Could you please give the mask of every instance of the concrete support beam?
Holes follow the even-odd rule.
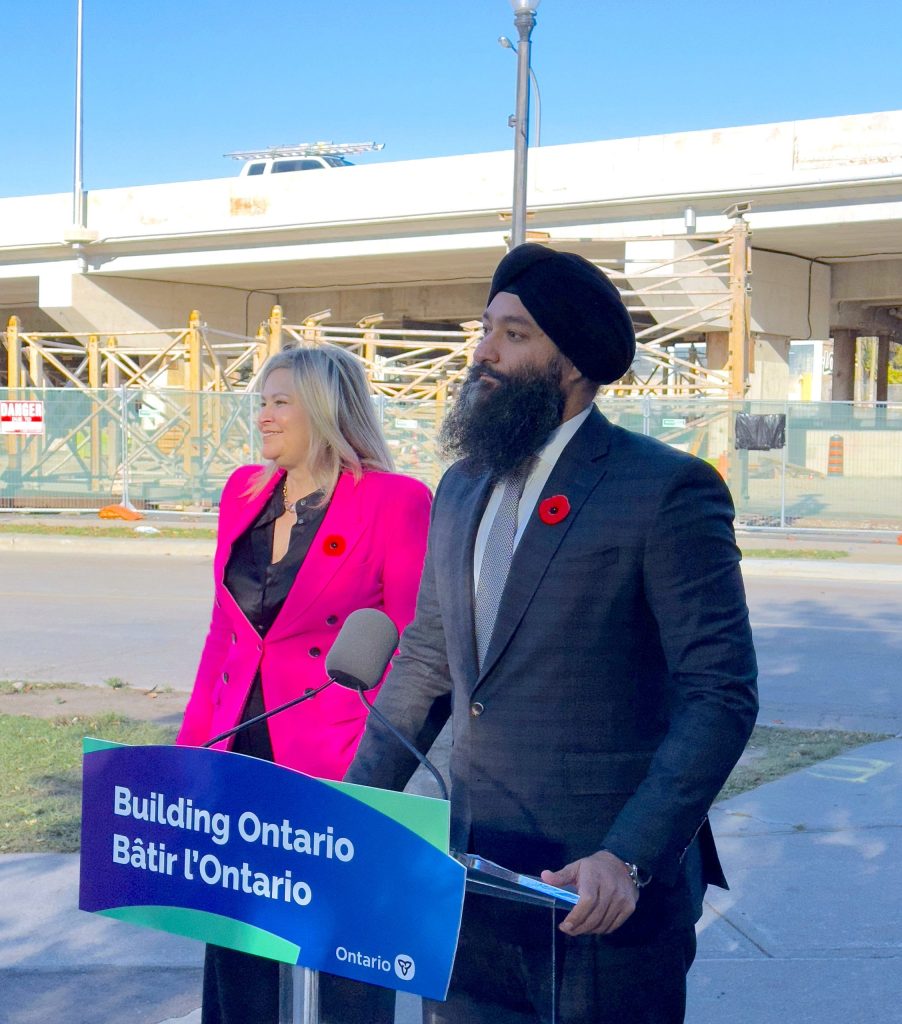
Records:
[[[76,334],[93,333],[120,336],[121,347],[129,348],[129,332],[142,332],[141,344],[146,345],[153,337],[162,348],[166,343],[166,335],[158,332],[180,328],[185,324],[192,309],[200,308],[204,322],[214,329],[252,336],[278,298],[275,294],[204,285],[176,284],[164,281],[128,279],[79,273],[72,265],[65,264],[42,273],[39,288],[39,303],[42,310],[64,329]]]
[[[416,321],[445,321],[456,324],[467,320],[480,318],[484,310],[490,283],[487,279],[484,283],[441,285],[403,286],[372,288],[353,288],[283,292],[280,296],[285,322],[292,324],[302,323],[305,318],[321,310],[329,309],[333,312],[328,323],[344,325],[355,324],[365,317],[378,313],[383,314],[385,323],[399,323],[406,319]]]
[[[902,262],[898,259],[870,259],[836,264],[832,269],[832,298],[834,302],[864,302],[873,306],[902,304]]]
[[[879,307],[861,302],[833,301],[830,317],[831,333],[839,329],[854,330],[857,337],[871,337],[885,334],[898,341],[902,338],[902,320],[893,315],[893,310]]]
[[[858,334],[856,330],[841,328],[833,330],[833,366],[832,397],[833,401],[854,401],[854,395],[856,342]]]

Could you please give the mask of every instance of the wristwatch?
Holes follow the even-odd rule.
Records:
[[[640,890],[649,884],[652,879],[651,875],[643,871],[634,863],[623,861],[626,867],[630,878],[636,888]]]
[[[623,860],[621,856],[606,847],[602,847],[600,852],[605,852],[612,855],[622,862],[627,869],[630,878],[636,888],[640,890],[649,884],[652,879],[652,875],[639,868],[637,864]]]

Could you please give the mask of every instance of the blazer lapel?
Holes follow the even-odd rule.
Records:
[[[364,522],[361,513],[361,492],[356,486],[352,474],[345,472],[340,475],[328,509],[305,557],[283,605],[271,629],[271,634],[278,635],[281,625],[306,611],[352,554],[364,531]]]
[[[609,424],[595,408],[563,451],[543,489],[515,552],[501,601],[491,641],[481,671],[475,685],[479,685],[504,651],[534,596],[551,561],[578,515],[582,506],[606,473],[605,459],[609,445]],[[539,518],[538,507],[547,497],[564,494],[570,503],[570,510],[566,518],[555,524],[546,524]]]
[[[220,582],[224,579],[225,570],[232,552],[235,541],[245,532],[256,519],[276,488],[280,485],[285,473],[276,472],[260,493],[250,500],[240,499],[228,512],[228,519],[224,515],[224,510],[220,509],[221,524],[220,528],[224,535],[225,543],[221,546],[219,555],[221,562],[218,568],[218,575]]]

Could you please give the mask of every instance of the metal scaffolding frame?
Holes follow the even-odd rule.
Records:
[[[274,307],[253,338],[214,330],[193,309],[185,327],[115,334],[23,331],[17,316],[11,316],[3,336],[9,387],[61,386],[94,389],[101,387],[178,388],[189,391],[240,391],[248,387],[266,358],[287,344],[331,343],[350,349],[362,359],[375,393],[390,399],[442,401],[465,373],[482,330],[477,321],[464,322],[458,330],[413,330],[386,324],[380,312],[360,319],[354,326],[329,324],[330,309],[309,315],[298,324],[286,324],[281,306]],[[695,247],[684,255],[645,261],[641,267],[624,257],[595,260],[619,288],[636,326],[638,349],[635,365],[623,379],[605,388],[605,392],[625,396],[693,396],[742,398],[746,392],[750,355],[750,249],[747,223],[738,218],[726,237],[691,237]],[[708,333],[715,330],[729,334],[727,365],[717,368],[705,364],[697,351]],[[656,236],[623,241],[668,241],[687,236]],[[691,346],[685,356],[676,350],[681,342]]]
[[[406,411],[385,421],[386,432],[396,450],[415,460],[428,447],[453,392],[465,375],[483,331],[480,321],[466,321],[456,329],[411,329],[386,323],[377,312],[350,326],[330,323],[330,309],[311,314],[298,324],[286,324],[281,306],[275,306],[252,338],[212,329],[194,309],[184,327],[112,334],[23,331],[17,317],[12,315],[2,336],[9,396],[46,387],[86,393],[92,400],[53,445],[11,436],[4,438],[7,460],[22,480],[51,464],[57,474],[84,474],[92,480],[125,477],[128,463],[166,478],[176,457],[184,475],[204,474],[225,457],[220,440],[235,436],[235,464],[253,452],[253,426],[246,402],[204,401],[207,394],[239,396],[253,387],[265,359],[289,345],[335,344],[352,352],[362,360],[376,400]],[[637,358],[624,378],[601,389],[602,397],[681,399],[742,399],[746,392],[750,354],[750,251],[747,224],[739,218],[727,236],[692,239],[692,251],[660,260],[608,259],[596,261],[619,287],[636,326]],[[728,336],[728,359],[723,367],[710,367],[698,351],[710,331]],[[155,406],[130,433],[112,424],[128,423],[131,395],[135,405]],[[635,241],[665,242],[675,240],[656,236]]]

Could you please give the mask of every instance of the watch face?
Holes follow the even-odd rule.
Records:
[[[640,870],[636,864],[625,862],[628,869],[629,875],[636,887],[640,889],[646,886],[651,880],[652,876]]]

